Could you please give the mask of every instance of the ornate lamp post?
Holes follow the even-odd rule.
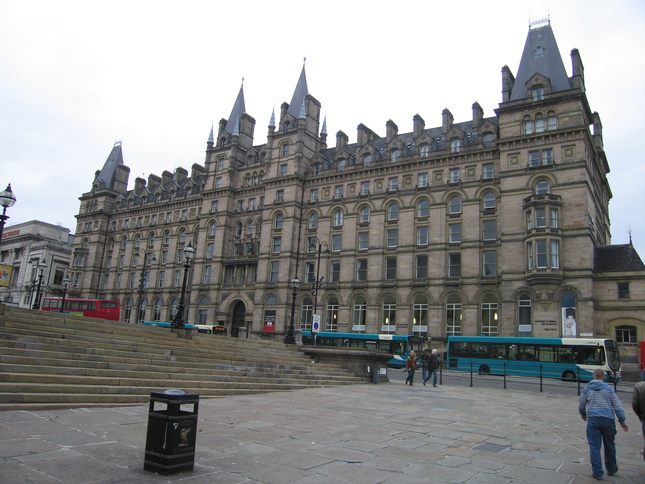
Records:
[[[322,286],[324,278],[324,276],[320,276],[320,267],[321,257],[323,246],[325,247],[325,254],[329,254],[328,245],[326,241],[321,241],[315,237],[311,241],[310,248],[315,250],[317,244],[317,260],[316,277],[313,282],[312,287],[312,294],[314,297],[314,307],[313,314],[316,315],[317,313],[317,299],[319,290]]]
[[[144,256],[143,265],[141,271],[138,292],[137,314],[136,321],[137,324],[141,322],[141,307],[142,297],[145,292],[147,279],[146,274],[146,270],[149,264],[148,263],[149,255],[148,250],[144,251]],[[156,257],[151,254],[150,262],[156,261]]]
[[[296,344],[295,337],[294,318],[295,312],[296,300],[298,289],[300,285],[300,281],[297,276],[291,280],[292,296],[292,303],[289,327],[284,339],[284,343],[289,344]]]
[[[37,263],[37,270],[39,270],[37,287],[35,300],[33,304],[32,309],[40,309],[40,305],[41,293],[42,283],[44,272],[47,267],[46,261],[43,259]]]
[[[63,291],[63,296],[60,311],[62,313],[64,308],[66,296],[70,282],[70,278],[67,274],[62,281],[64,286]]]
[[[6,220],[10,217],[6,215],[6,209],[14,205],[16,201],[16,198],[11,189],[10,183],[5,190],[6,191],[0,192],[0,204],[3,208],[2,215],[0,215],[0,243],[1,245],[2,235]]]
[[[186,260],[184,267],[184,276],[179,304],[177,312],[172,322],[171,327],[175,329],[179,329],[184,328],[185,324],[184,320],[185,296],[188,273],[191,261],[195,254],[195,249],[193,248],[191,243],[182,251]]]

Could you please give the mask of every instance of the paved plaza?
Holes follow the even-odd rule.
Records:
[[[0,411],[0,483],[68,484],[93,483],[300,483],[305,484],[372,483],[592,483],[584,423],[577,413],[577,392],[572,388],[571,395],[450,385],[450,375],[445,375],[444,384],[436,388],[416,384],[413,388],[397,381],[375,385],[369,384],[200,400],[194,471],[164,477],[143,470],[148,412],[148,406],[39,411]],[[645,463],[640,453],[643,443],[639,422],[629,406],[625,405],[631,431],[617,433],[619,474],[605,478],[605,482],[645,483]]]

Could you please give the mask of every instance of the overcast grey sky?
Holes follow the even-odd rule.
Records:
[[[309,92],[321,102],[332,144],[339,129],[356,142],[356,126],[361,122],[383,137],[387,120],[392,119],[403,133],[412,131],[412,116],[420,114],[429,128],[441,125],[441,109],[449,108],[457,123],[471,119],[471,106],[476,100],[490,117],[501,100],[501,67],[507,65],[516,74],[530,21],[549,16],[567,72],[571,74],[570,50],[578,47],[584,64],[588,99],[592,109],[601,115],[606,151],[611,169],[609,177],[614,196],[610,204],[613,244],[627,243],[629,228],[641,257],[645,259],[645,218],[640,210],[645,206],[645,165],[640,147],[645,88],[645,3],[641,0],[475,1],[445,2],[427,1],[248,1],[243,2],[183,1],[0,0],[0,191],[10,182],[19,201],[8,211],[9,225],[36,219],[74,229],[80,194],[89,191],[96,170],[101,168],[115,141],[122,141],[125,164],[131,168],[130,189],[134,178],[203,162],[210,125],[229,115],[243,76],[247,112],[256,119],[255,144],[264,143],[272,110],[291,98],[305,56]]]

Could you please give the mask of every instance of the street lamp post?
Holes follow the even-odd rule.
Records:
[[[1,245],[2,235],[6,220],[10,217],[6,215],[6,209],[14,205],[16,201],[16,198],[11,189],[11,185],[9,183],[7,187],[4,192],[0,192],[0,204],[3,208],[2,215],[0,215],[0,243]]]
[[[70,278],[67,274],[62,281],[64,286],[63,291],[63,296],[60,311],[62,313],[64,308],[66,296],[70,282]]]
[[[294,318],[295,312],[296,300],[298,289],[300,285],[300,281],[297,276],[291,280],[292,296],[292,302],[290,319],[289,326],[287,333],[285,336],[284,341],[285,344],[296,344],[295,337]]]
[[[185,303],[185,296],[188,273],[191,261],[195,255],[195,249],[193,248],[191,243],[182,251],[186,260],[184,267],[184,275],[180,299],[177,312],[172,322],[171,327],[175,329],[180,329],[185,327],[184,317]]]
[[[37,270],[39,270],[37,288],[35,300],[33,304],[32,309],[40,309],[40,304],[42,284],[43,279],[44,275],[44,272],[47,267],[46,261],[44,260],[37,262]]]
[[[146,287],[146,270],[148,266],[148,257],[149,259],[148,250],[144,251],[144,256],[143,265],[141,271],[138,292],[137,316],[136,321],[137,324],[141,322],[141,309],[142,297],[145,292]],[[150,262],[156,261],[156,257],[153,255]]]
[[[313,314],[316,315],[317,313],[317,301],[319,289],[322,287],[324,276],[320,276],[320,267],[321,257],[323,246],[325,247],[325,254],[329,254],[328,245],[326,241],[321,241],[315,237],[311,241],[310,248],[315,249],[317,243],[317,260],[316,277],[313,282],[312,287],[312,294],[314,297],[314,307]]]

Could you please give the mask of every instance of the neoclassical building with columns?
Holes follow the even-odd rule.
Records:
[[[253,338],[283,338],[293,312],[296,328],[310,329],[314,313],[320,315],[323,331],[422,334],[440,348],[449,335],[595,336],[616,338],[633,355],[636,341],[645,339],[645,267],[631,244],[611,246],[609,211],[611,193],[600,115],[591,109],[586,94],[583,61],[577,48],[570,52],[570,75],[565,67],[549,21],[530,26],[516,74],[502,67],[502,98],[496,110],[488,116],[475,101],[471,119],[456,121],[447,108],[441,114],[441,124],[430,128],[419,114],[412,118],[410,131],[402,132],[394,121],[386,121],[384,137],[362,124],[357,127],[354,143],[343,130],[329,140],[319,101],[308,90],[304,66],[290,101],[271,115],[266,133],[255,137],[256,120],[246,112],[242,87],[229,116],[210,131],[203,164],[166,171],[130,182],[121,144],[117,143],[81,200],[74,249],[71,294],[120,300],[124,321],[171,320],[178,306],[184,270],[183,249],[191,243],[196,252],[188,273],[187,322],[225,325],[233,335],[243,326]],[[295,291],[290,284],[295,278],[301,283]]]

